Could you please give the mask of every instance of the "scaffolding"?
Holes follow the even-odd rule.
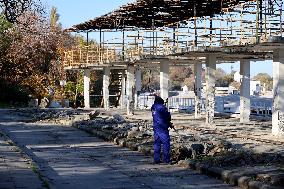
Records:
[[[101,40],[98,46],[94,47],[77,48],[70,51],[66,51],[63,59],[65,67],[76,67],[84,65],[93,65],[118,64],[130,62],[134,63],[147,59],[154,59],[186,56],[195,52],[221,52],[226,53],[231,52],[233,47],[235,52],[249,52],[264,57],[267,53],[271,53],[270,49],[254,48],[261,44],[272,43],[276,41],[282,40],[283,32],[283,0],[173,0],[138,0],[137,2],[128,4],[110,13],[84,23],[76,25],[66,31],[73,32],[100,32],[100,34],[108,32],[114,32],[120,35],[121,37],[105,40]],[[193,58],[192,62],[199,59]]]

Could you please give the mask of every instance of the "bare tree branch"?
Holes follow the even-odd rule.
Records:
[[[32,0],[0,0],[0,6],[3,10],[3,12],[6,17],[8,21],[14,23],[21,14],[28,9],[31,5]]]

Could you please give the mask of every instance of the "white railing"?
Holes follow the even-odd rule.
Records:
[[[150,109],[154,103],[155,97],[153,96],[144,95],[140,95],[138,98],[138,108],[141,109]]]
[[[235,98],[236,97],[230,98],[231,97],[216,96],[215,99],[215,111],[218,113],[227,113],[238,114],[239,112],[239,108],[240,104],[239,101],[239,97]],[[189,113],[194,111],[195,109],[195,99],[193,98],[170,97],[168,100],[166,104],[169,110],[172,111],[187,112]],[[266,100],[255,98],[251,98],[251,114],[255,115],[264,116],[271,116],[272,108],[272,101],[269,99],[264,99]],[[143,95],[138,97],[138,105],[139,109],[150,109],[154,102],[154,96],[151,96]],[[201,111],[205,111],[206,109],[206,99],[202,98],[201,103]]]
[[[271,116],[272,112],[272,102],[264,101],[263,102],[257,101],[252,101],[251,104],[251,114],[261,115],[266,116]]]

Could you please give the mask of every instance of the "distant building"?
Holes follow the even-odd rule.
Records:
[[[262,88],[261,83],[260,81],[255,81],[251,80],[250,83],[250,95],[260,95],[262,91],[263,86]],[[241,82],[242,78],[242,74],[241,76],[239,72],[236,72],[234,75],[234,81],[239,82]]]
[[[229,92],[228,90],[229,94],[240,94],[240,91],[234,87],[233,86],[229,86]]]
[[[259,81],[250,81],[250,95],[260,95],[262,90],[261,82]]]
[[[234,81],[239,82],[241,82],[241,79],[242,77],[239,72],[235,72],[234,77]]]
[[[186,85],[182,87],[183,93],[187,94],[189,91],[188,87]]]

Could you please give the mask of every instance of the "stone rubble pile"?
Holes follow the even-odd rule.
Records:
[[[205,156],[197,159],[191,160],[193,159],[182,160],[178,162],[179,165],[185,167],[193,167],[197,165],[203,168],[210,168],[214,170],[222,170],[222,175],[227,178],[226,182],[235,184],[235,182],[239,182],[239,178],[243,178],[243,184],[244,188],[247,188],[249,181],[262,183],[258,186],[264,185],[269,186],[268,188],[273,188],[277,189],[284,188],[284,169],[283,167],[284,163],[284,159],[281,155],[274,153],[267,153],[257,154],[247,150],[234,149],[227,152],[220,153],[214,156]],[[267,187],[257,187],[258,188],[266,188]]]
[[[30,118],[30,122],[52,122],[56,123],[61,121],[59,120],[63,120],[65,121],[69,120],[73,120],[75,115],[80,115],[80,112],[77,110],[70,109],[66,110],[50,109],[41,109],[36,108],[32,109],[19,109],[16,111],[17,115]]]
[[[233,149],[233,150],[221,153],[217,155],[213,156],[209,156],[194,160],[196,162],[201,162],[211,167],[235,167],[248,166],[265,165],[280,164],[284,164],[284,160],[282,156],[278,154],[272,153],[264,153],[260,154],[254,153],[251,151],[245,150]]]
[[[90,116],[92,119],[74,123],[73,126],[86,131],[106,140],[111,141],[118,145],[130,148],[131,149],[140,151],[148,155],[153,155],[153,146],[154,142],[153,137],[152,123],[148,121],[134,121],[130,122],[126,121],[123,117],[115,113],[112,117],[108,117]],[[199,157],[218,154],[222,152],[231,150],[232,145],[230,142],[222,140],[223,141],[203,141],[199,138],[192,135],[186,135],[188,134],[180,135],[172,130],[170,131],[171,139],[171,154],[172,160],[176,162],[180,160],[189,159],[195,159]]]

